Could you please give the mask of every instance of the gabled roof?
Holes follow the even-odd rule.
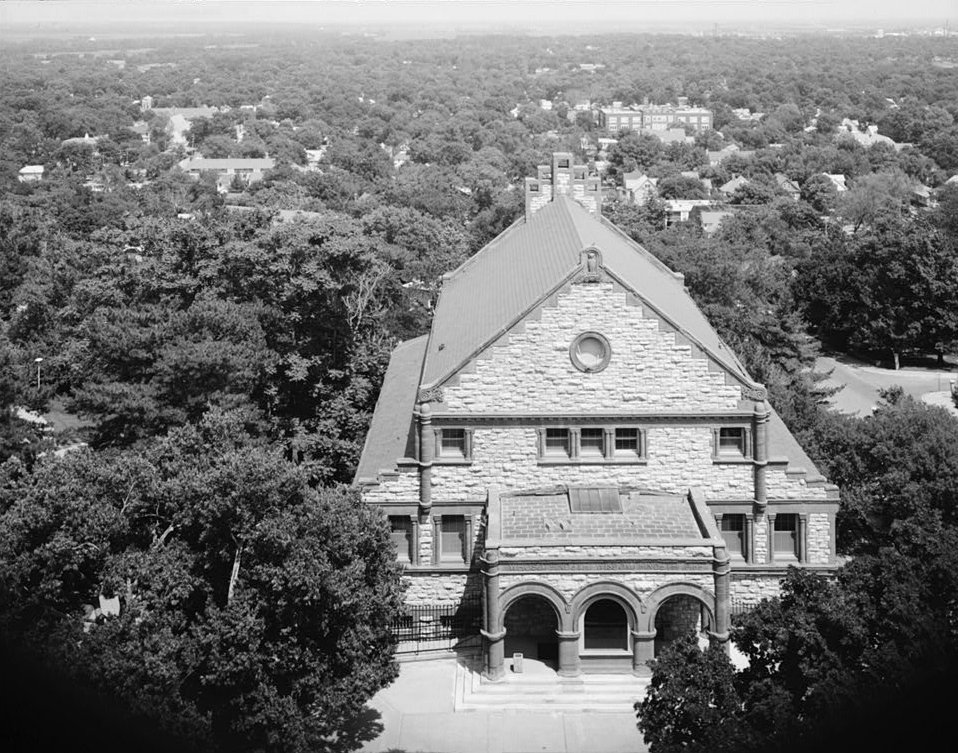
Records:
[[[584,207],[564,196],[559,196],[526,219],[517,222],[452,273],[443,284],[426,350],[421,386],[426,389],[443,383],[579,271],[582,250],[593,246],[600,251],[604,268],[676,329],[697,344],[744,384],[754,384],[733,353],[721,340],[686,291],[682,279],[608,221],[591,215]]]
[[[372,421],[366,439],[355,477],[357,481],[377,478],[380,472],[394,469],[398,459],[414,455],[413,416],[418,390],[420,373],[427,337],[422,336],[403,343],[396,347],[391,356]]]

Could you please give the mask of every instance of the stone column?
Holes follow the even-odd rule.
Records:
[[[776,514],[768,514],[766,516],[768,528],[767,561],[770,563],[774,561],[774,536],[775,522]]]
[[[653,629],[651,632],[633,631],[631,633],[633,648],[633,674],[639,676],[651,676],[651,669],[648,662],[654,658],[654,640],[657,632]]]
[[[746,562],[751,564],[755,562],[755,557],[754,552],[755,548],[754,531],[754,515],[750,514],[746,514],[745,519],[745,533],[744,531],[746,549],[745,556]]]
[[[412,557],[411,564],[415,566],[421,565],[419,548],[420,544],[420,532],[418,516],[416,515],[411,515],[410,518],[412,529]]]
[[[576,631],[565,632],[560,630],[556,630],[556,634],[558,639],[558,659],[559,665],[558,674],[563,677],[571,677],[578,676],[581,672],[578,648],[580,633]]]
[[[713,571],[715,599],[714,608],[715,624],[709,634],[710,639],[713,643],[717,643],[728,652],[729,624],[730,566],[729,557],[724,547],[714,547]]]
[[[754,473],[754,487],[755,501],[759,513],[764,513],[767,503],[767,481],[768,443],[768,424],[770,413],[766,403],[762,400],[755,402],[753,417],[753,428],[754,446],[753,451]]]
[[[797,542],[797,555],[800,563],[807,563],[807,542],[808,516],[805,514],[799,514],[797,518],[797,528],[796,532]]]
[[[418,413],[419,419],[419,470],[420,474],[419,495],[420,504],[419,515],[421,524],[428,522],[432,504],[431,495],[432,480],[431,475],[433,462],[435,454],[435,438],[431,424],[431,409],[428,401],[420,404]]]
[[[485,665],[484,676],[491,681],[501,680],[504,675],[504,639],[506,632],[504,628],[499,631],[498,626],[501,622],[499,598],[499,551],[493,548],[487,550],[481,560],[483,566],[482,571],[485,582],[485,601],[484,629],[480,631],[484,642]]]

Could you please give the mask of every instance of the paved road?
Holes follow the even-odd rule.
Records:
[[[837,410],[854,415],[869,415],[879,400],[878,390],[898,385],[908,394],[926,401],[952,408],[948,394],[952,380],[958,380],[958,370],[953,366],[942,370],[919,367],[903,367],[897,371],[871,365],[842,356],[839,361],[833,357],[823,357],[817,360],[816,370],[823,372],[833,371],[826,383],[837,386],[844,385],[843,389],[832,398],[831,402]]]

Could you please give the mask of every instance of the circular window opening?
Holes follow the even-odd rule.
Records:
[[[611,348],[607,339],[603,336],[594,332],[587,332],[578,336],[573,342],[570,348],[571,359],[576,368],[584,372],[591,373],[600,371],[608,365],[611,355]]]

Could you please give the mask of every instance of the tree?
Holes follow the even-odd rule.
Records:
[[[926,217],[904,218],[887,215],[848,242],[838,241],[818,245],[813,254],[798,267],[800,283],[796,288],[810,323],[840,346],[890,353],[897,369],[901,352],[942,353],[958,341],[958,265],[952,240]]]
[[[883,217],[896,214],[900,216],[906,213],[912,196],[912,183],[901,170],[874,173],[857,178],[846,192],[839,197],[838,209],[843,218],[854,226],[855,233],[864,225],[873,224]]]
[[[809,204],[817,211],[824,214],[830,213],[834,208],[837,201],[837,190],[831,180],[824,175],[816,174],[808,178],[801,186],[801,199]]]
[[[708,199],[708,193],[700,179],[679,174],[663,178],[657,183],[656,190],[659,197],[664,200],[671,199]]]
[[[639,728],[651,753],[677,753],[690,750],[734,751],[741,736],[741,702],[734,686],[734,670],[725,652],[717,645],[702,651],[695,636],[690,634],[674,641],[663,650],[660,656],[651,662],[652,678],[645,699],[635,704]]]
[[[110,699],[113,705],[197,746],[225,750],[312,751],[341,731],[373,693],[396,676],[390,625],[402,604],[399,576],[384,520],[343,490],[312,491],[301,471],[283,459],[279,450],[251,439],[229,413],[213,413],[196,426],[178,429],[139,452],[104,454],[85,451],[40,463],[35,473],[2,490],[0,523],[0,629],[5,639],[58,668],[65,680]],[[98,615],[94,609],[103,597],[119,604]]]

